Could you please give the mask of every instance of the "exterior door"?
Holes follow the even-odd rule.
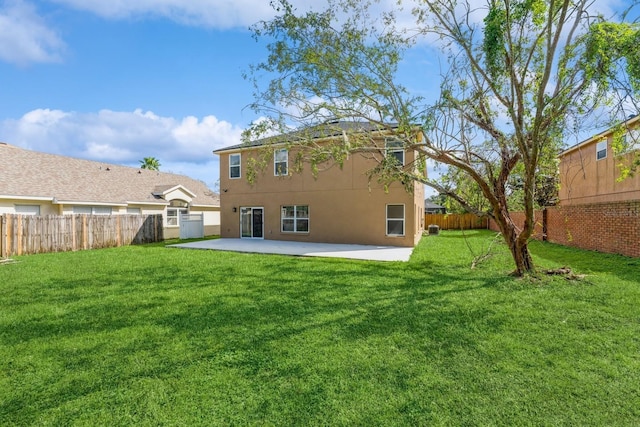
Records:
[[[240,210],[241,238],[252,238],[263,239],[264,209],[261,207],[242,207]]]

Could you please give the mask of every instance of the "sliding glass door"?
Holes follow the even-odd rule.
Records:
[[[261,239],[263,238],[264,218],[264,209],[261,207],[242,207],[240,210],[240,214],[241,238],[254,238]]]

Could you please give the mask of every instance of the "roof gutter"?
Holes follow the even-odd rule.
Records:
[[[562,156],[569,153],[579,149],[594,142],[599,141],[606,138],[613,133],[613,128],[610,128],[577,144],[562,151],[558,156]],[[627,128],[635,128],[636,123],[640,121],[640,115],[636,115],[632,117],[621,123],[621,125]]]
[[[55,202],[55,198],[51,197],[33,196],[24,196],[10,195],[6,195],[0,194],[0,199],[26,200],[39,201],[48,201]]]
[[[52,202],[53,204],[62,205],[66,205],[89,206],[111,206],[126,207],[127,205],[126,203],[116,202],[98,202],[82,201],[62,200],[58,200],[54,198]]]

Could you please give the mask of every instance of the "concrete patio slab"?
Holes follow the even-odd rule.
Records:
[[[408,261],[414,248],[407,247],[361,245],[299,242],[251,239],[236,239],[223,238],[172,245],[167,247],[194,249],[201,249],[255,253],[318,257],[328,257],[354,259],[378,261]]]

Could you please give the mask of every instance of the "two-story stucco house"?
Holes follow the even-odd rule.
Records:
[[[619,165],[632,162],[640,146],[640,114],[627,120],[618,128],[609,129],[563,151],[560,155],[560,189],[559,196],[561,205],[576,205],[636,200],[640,200],[640,174],[622,179]],[[621,149],[614,153],[613,146],[615,132],[621,132]]]
[[[357,153],[349,155],[342,167],[326,165],[315,177],[308,166],[297,172],[293,172],[293,160],[300,148],[295,145],[278,144],[269,138],[228,147],[214,151],[220,158],[221,238],[262,239],[413,247],[419,240],[424,230],[424,190],[422,184],[414,185],[413,193],[407,192],[401,183],[392,183],[387,190],[374,179],[370,180],[367,174],[377,163],[372,156],[393,156],[405,168],[416,168],[417,152],[403,149],[389,134],[365,123],[338,122],[331,124],[331,130],[318,133],[313,144],[329,144],[342,136],[344,131],[367,132],[376,147],[365,155]],[[269,149],[269,164],[258,172],[255,180],[247,180],[248,163],[262,154]]]

